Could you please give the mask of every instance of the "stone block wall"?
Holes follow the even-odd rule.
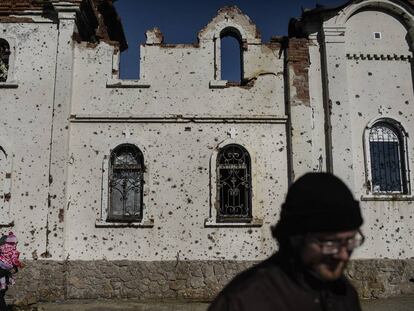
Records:
[[[351,261],[348,267],[347,275],[356,287],[360,297],[364,299],[383,298],[404,295],[410,295],[414,294],[414,259],[402,260],[380,259],[373,259],[371,260],[357,260]]]
[[[39,301],[56,301],[74,299],[132,299],[144,301],[159,300],[209,301],[236,275],[256,263],[252,261],[241,262],[235,261],[167,261],[161,262],[107,261],[99,261],[34,261],[26,262],[27,266],[19,272],[15,286],[8,293],[8,297],[17,303],[24,304],[30,304]],[[347,274],[357,288],[361,298],[365,299],[380,298],[409,294],[414,294],[414,259],[407,260],[354,260],[349,265]]]

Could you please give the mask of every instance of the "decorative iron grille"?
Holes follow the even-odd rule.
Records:
[[[3,39],[0,39],[0,82],[6,82],[8,74],[9,68],[9,67],[10,47],[7,41]]]
[[[230,144],[221,149],[217,157],[218,183],[217,183],[219,202],[219,209],[217,215],[217,222],[247,222],[252,219],[251,200],[251,163],[249,153],[242,147],[235,144]]]
[[[402,141],[400,132],[390,124],[382,122],[375,125],[370,131],[369,140],[371,167],[372,181],[372,191],[375,193],[391,193],[389,192],[406,193],[406,188],[405,167],[403,141]]]
[[[108,213],[108,221],[138,221],[142,220],[143,179],[143,156],[140,150],[132,145],[126,144],[117,147],[111,154],[109,184],[110,205]]]

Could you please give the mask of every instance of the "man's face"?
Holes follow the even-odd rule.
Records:
[[[354,230],[352,231],[314,233],[305,237],[301,255],[302,262],[320,278],[326,281],[334,281],[341,277],[349,259],[350,259],[351,253],[347,248],[347,241],[355,237],[358,231]],[[322,245],[324,243],[331,243],[328,241],[339,242],[338,253],[327,254]]]

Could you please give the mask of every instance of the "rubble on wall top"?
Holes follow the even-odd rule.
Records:
[[[249,17],[242,12],[238,7],[233,5],[234,6],[226,6],[219,9],[217,14],[204,28],[199,31],[198,36],[199,40],[202,39],[212,39],[215,37],[220,37],[217,31],[220,31],[226,28],[233,28],[239,31],[242,30],[245,36],[242,40],[253,41],[260,41],[261,35],[256,26]]]

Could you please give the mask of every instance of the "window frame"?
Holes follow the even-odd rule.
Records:
[[[0,38],[1,39],[5,40],[8,44],[9,45],[10,53],[8,63],[8,73],[7,78],[5,82],[0,82],[0,88],[16,88],[18,87],[18,83],[15,79],[15,73],[16,51],[16,39],[8,34],[7,28],[0,25],[0,33],[5,32],[7,33],[7,36],[2,35]]]
[[[243,85],[244,81],[244,63],[245,53],[248,49],[247,38],[247,34],[243,28],[239,25],[233,24],[227,24],[229,25],[224,25],[216,30],[215,32],[213,41],[214,45],[214,75],[213,80],[210,80],[209,84],[209,88],[214,89],[219,89],[224,88],[228,86],[228,82],[230,82],[230,86],[234,86]],[[223,80],[221,71],[222,67],[221,50],[221,44],[222,38],[229,36],[234,38],[239,41],[240,47],[240,81],[231,81]]]
[[[223,141],[214,148],[211,155],[209,169],[210,167],[210,182],[209,205],[208,215],[204,221],[204,228],[248,228],[263,227],[263,216],[262,214],[264,209],[263,202],[261,199],[261,188],[257,186],[257,181],[256,177],[257,173],[257,165],[256,160],[257,158],[253,150],[248,143],[237,138],[230,138]],[[217,162],[219,151],[224,147],[231,144],[241,145],[248,153],[250,157],[251,189],[251,220],[247,222],[221,222],[217,221],[218,200],[219,200],[217,188],[218,177],[217,172],[218,171]]]
[[[109,168],[108,193],[109,197],[108,212],[106,222],[131,222],[138,221],[138,222],[142,220],[143,206],[143,186],[145,182],[143,177],[144,169],[144,160],[142,152],[139,148],[132,144],[121,144],[116,147],[111,153],[109,163]],[[130,169],[137,172],[138,179],[141,179],[140,184],[138,191],[140,196],[139,202],[135,202],[138,206],[134,206],[139,212],[139,216],[128,216],[124,214],[121,216],[117,216],[113,214],[113,210],[112,201],[113,192],[111,184],[114,178],[115,170],[125,170],[125,168],[117,168],[115,161],[118,154],[116,153],[125,148],[130,152],[133,153],[134,158],[136,158],[138,162],[136,168],[132,168]]]
[[[383,118],[377,118],[372,121],[365,127],[364,136],[364,146],[366,181],[366,194],[361,197],[362,200],[412,200],[411,191],[410,166],[408,150],[409,150],[409,137],[402,124],[394,118],[385,117]],[[402,188],[402,191],[374,191],[372,183],[373,178],[371,164],[372,166],[370,137],[371,131],[374,127],[380,124],[383,124],[393,129],[399,140],[400,168]]]
[[[244,45],[242,35],[238,29],[232,26],[229,26],[222,29],[220,33],[220,42],[219,46],[220,54],[219,56],[220,60],[220,68],[219,73],[220,79],[231,83],[235,85],[242,85],[244,78]],[[240,75],[238,80],[227,80],[223,79],[223,44],[223,39],[229,37],[234,39],[238,42],[239,50],[239,62]]]
[[[109,149],[109,152],[103,156],[102,167],[101,199],[101,206],[95,222],[95,227],[99,228],[116,227],[150,228],[154,227],[154,217],[150,214],[149,203],[149,197],[151,181],[149,171],[149,166],[150,160],[147,152],[143,147],[128,139],[125,143],[118,144],[113,148]],[[123,145],[133,145],[141,152],[143,169],[142,176],[143,180],[142,191],[142,198],[141,217],[140,219],[120,220],[108,219],[108,215],[110,204],[110,191],[109,187],[110,175],[110,166],[111,156],[114,150]]]
[[[4,81],[2,81],[0,80],[1,83],[7,82],[8,78],[9,78],[10,68],[10,58],[12,53],[11,50],[10,43],[5,39],[1,37],[0,38],[0,47],[4,44],[6,44],[8,49],[9,53],[7,56],[7,65],[6,63],[7,68],[6,73],[6,77]],[[0,56],[0,61],[2,61],[2,59]]]
[[[247,222],[251,222],[252,218],[252,189],[251,166],[251,159],[250,155],[246,149],[242,145],[236,144],[227,144],[219,149],[218,151],[216,167],[217,171],[217,181],[216,185],[217,189],[217,199],[218,211],[216,217],[218,223],[237,222],[241,222],[242,223]],[[247,165],[245,169],[248,180],[247,179],[248,187],[244,191],[242,196],[245,197],[247,206],[247,217],[239,216],[223,215],[219,212],[222,210],[224,202],[222,197],[221,192],[220,186],[222,181],[219,173],[222,168],[223,163],[220,163],[221,158],[226,150],[233,147],[237,148],[244,152],[246,156],[246,161],[242,164]]]

